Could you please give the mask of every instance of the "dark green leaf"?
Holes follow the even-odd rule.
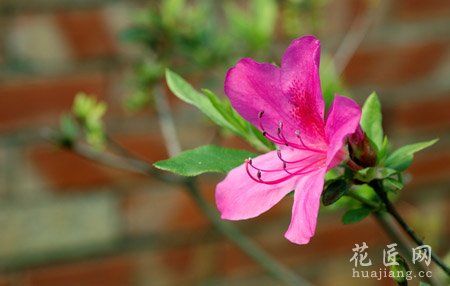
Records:
[[[322,201],[323,205],[327,206],[332,204],[334,203],[338,200],[350,189],[350,185],[348,181],[343,179],[335,179],[337,180],[330,181],[326,186],[322,194]]]
[[[78,136],[79,130],[76,123],[75,122],[71,116],[67,114],[63,114],[65,115],[62,115],[60,121],[60,125],[61,131],[64,137],[68,139],[73,140]]]
[[[389,167],[398,171],[403,171],[407,169],[411,165],[413,158],[414,153],[426,148],[436,143],[438,139],[407,145],[400,148],[395,151],[387,158],[385,162],[385,166]]]
[[[58,139],[60,144],[63,146],[71,146],[73,143],[77,138],[79,134],[79,129],[77,125],[71,116],[67,114],[65,114],[61,116],[60,121],[60,129],[61,133]]]
[[[343,215],[342,220],[343,224],[350,224],[358,222],[362,220],[368,216],[371,212],[371,210],[367,208],[363,207],[361,208],[349,210]]]
[[[382,117],[381,110],[381,105],[376,93],[372,93],[366,100],[362,109],[361,126],[364,131],[369,139],[374,145],[378,153],[382,149],[383,141]]]
[[[212,145],[207,145],[191,150],[185,151],[174,157],[169,159],[157,162],[154,165],[156,168],[167,171],[184,176],[196,176],[203,173],[212,172],[226,173],[238,166],[244,163],[245,159],[256,156],[256,154],[247,151],[235,149],[229,149]]]

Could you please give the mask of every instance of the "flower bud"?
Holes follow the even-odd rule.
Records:
[[[376,152],[373,148],[368,138],[361,128],[362,127],[358,127],[357,131],[349,137],[348,144],[349,148],[349,152],[350,158],[354,163],[363,168],[376,166],[377,157]]]

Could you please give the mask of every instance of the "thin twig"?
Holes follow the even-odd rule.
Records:
[[[346,67],[356,51],[365,37],[370,27],[377,15],[379,9],[371,9],[368,7],[366,12],[357,17],[352,23],[350,28],[345,35],[333,57],[333,61],[335,66],[336,73],[340,75]]]
[[[114,154],[106,151],[102,152],[99,151],[86,144],[79,142],[73,142],[69,145],[61,146],[57,139],[57,132],[51,129],[47,128],[41,131],[41,136],[53,144],[72,151],[73,153],[82,157],[109,167],[120,170],[137,173],[143,175],[150,175],[163,182],[174,184],[180,184],[182,181],[179,177],[170,175],[160,172],[149,163],[135,157],[131,154],[127,157]]]
[[[311,285],[281,264],[277,262],[250,240],[246,237],[236,228],[229,224],[222,221],[199,193],[198,189],[192,180],[180,179],[176,180],[172,177],[165,177],[160,174],[150,165],[146,165],[142,162],[118,156],[108,153],[101,153],[97,152],[87,145],[81,144],[74,144],[69,149],[76,154],[85,158],[102,164],[111,167],[122,170],[140,173],[145,175],[156,176],[156,178],[165,182],[183,184],[189,192],[194,200],[200,208],[217,229],[235,244],[245,253],[264,268],[269,273],[274,277],[284,282],[288,285]]]
[[[378,180],[374,180],[370,185],[375,191],[378,196],[385,206],[387,212],[395,219],[398,224],[408,235],[418,246],[423,246],[424,244],[423,240],[418,236],[415,232],[405,221],[388,198],[386,193],[383,188],[382,182]],[[446,274],[450,276],[450,269],[440,257],[435,254],[435,252],[431,252],[431,259],[442,269],[443,269]]]
[[[412,261],[411,249],[413,248],[410,242],[393,224],[391,220],[387,217],[385,212],[373,212],[373,215],[376,219],[379,224],[392,240],[398,243],[399,249],[403,256],[409,260]],[[427,269],[423,262],[416,262],[413,266],[423,273],[427,273]],[[432,284],[430,285],[441,285],[434,277],[430,277],[426,276],[421,278],[427,282]]]
[[[372,201],[360,196],[354,192],[349,192],[345,195],[358,201],[367,207],[371,208],[373,211],[372,213],[373,215],[384,230],[392,240],[398,243],[400,251],[407,259],[411,260],[412,258],[410,250],[411,249],[409,241],[398,231],[392,223],[386,216],[384,210],[381,210],[383,206],[376,203]],[[422,262],[417,262],[419,263],[413,265],[420,271],[424,272],[428,271],[427,270]],[[433,285],[440,285],[434,278],[424,277],[425,280]]]
[[[170,108],[164,89],[159,85],[154,88],[154,92],[155,104],[158,114],[159,121],[162,133],[169,156],[172,157],[176,155],[181,152],[181,146],[176,131],[174,122]]]
[[[200,193],[194,179],[189,177],[184,184],[191,196],[198,206],[213,224],[216,228],[256,262],[264,268],[267,272],[287,285],[311,285],[304,280],[289,269],[276,261],[237,229],[230,224],[223,221],[219,218],[215,210],[212,209]],[[181,150],[180,143],[177,135],[173,117],[164,91],[159,85],[155,89],[155,99],[162,133],[165,140],[167,150],[170,156],[178,154]]]
[[[65,146],[69,150],[82,157],[109,167],[121,170],[139,173],[140,174],[152,176],[164,182],[180,184],[184,185],[191,196],[198,206],[218,230],[236,245],[245,253],[264,268],[267,272],[287,285],[310,285],[296,274],[272,258],[243,234],[236,228],[220,219],[199,192],[194,180],[161,174],[149,163],[135,158],[119,156],[111,153],[100,152],[85,144],[74,142],[73,144]],[[56,145],[58,145],[52,130],[46,130],[42,133],[43,137]]]
[[[194,200],[201,210],[209,219],[217,229],[221,231],[226,237],[232,241],[251,258],[259,263],[267,272],[287,285],[310,285],[310,283],[303,279],[281,264],[272,258],[248,238],[242,234],[239,230],[231,225],[231,224],[221,220],[217,213],[209,204],[200,193],[195,183],[194,179],[189,179],[187,186]]]
[[[345,194],[345,195],[354,199],[360,202],[364,205],[370,208],[375,211],[376,211],[380,210],[381,206],[375,202],[374,202],[359,195],[356,192],[350,191]]]

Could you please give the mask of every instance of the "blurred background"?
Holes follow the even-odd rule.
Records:
[[[100,166],[51,145],[41,138],[42,127],[57,127],[61,113],[69,111],[75,94],[80,91],[92,94],[107,102],[106,129],[113,138],[150,163],[167,157],[152,98],[152,87],[163,84],[164,67],[169,67],[184,77],[197,88],[206,87],[222,95],[224,74],[239,58],[250,56],[260,61],[277,61],[291,40],[305,34],[314,34],[322,40],[323,58],[334,58],[337,73],[342,76],[342,83],[335,82],[333,76],[321,78],[333,83],[333,87],[361,103],[373,91],[377,91],[382,101],[385,130],[395,146],[439,137],[439,144],[419,153],[409,171],[409,181],[396,205],[411,224],[441,256],[446,256],[450,246],[450,199],[450,0],[428,0],[366,1],[362,0],[196,1],[39,0],[0,0],[0,286],[37,285],[278,285],[266,273],[214,230],[183,191],[148,178]],[[282,237],[290,219],[291,199],[286,199],[271,211],[253,220],[233,223],[282,262],[316,285],[395,285],[390,280],[358,279],[351,277],[353,246],[367,242],[373,271],[382,267],[382,251],[391,241],[371,217],[355,225],[341,225],[339,212],[320,213],[316,235],[307,246],[293,245]],[[169,100],[183,148],[188,149],[217,140],[217,129],[195,109],[170,96]],[[204,176],[200,179],[203,192],[213,205],[214,187],[221,176]],[[236,138],[224,135],[220,144],[230,147],[250,148]]]

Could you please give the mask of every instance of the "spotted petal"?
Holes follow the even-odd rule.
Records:
[[[298,127],[305,137],[308,142],[314,142],[320,139],[324,140],[324,101],[322,95],[319,75],[320,53],[320,41],[312,36],[305,36],[293,41],[286,50],[282,58],[281,71],[281,86],[284,97],[288,98],[292,107],[285,112],[290,112],[294,119],[299,125]]]
[[[291,108],[290,104],[283,98],[280,87],[280,72],[279,68],[272,64],[264,63],[260,63],[248,58],[239,61],[236,65],[228,71],[225,81],[225,93],[228,97],[234,109],[244,118],[262,131],[266,131],[274,136],[277,132],[277,128],[280,121],[283,121],[285,137],[290,137],[294,136],[295,130],[295,122],[281,115]],[[264,114],[262,118],[258,116],[262,110]],[[261,122],[265,130],[259,127]]]

